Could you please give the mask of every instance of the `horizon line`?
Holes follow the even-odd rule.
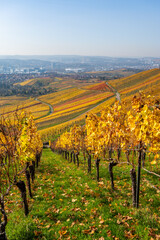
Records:
[[[75,57],[97,57],[104,58],[102,57],[111,58],[160,58],[160,55],[159,57],[149,56],[115,56],[99,55],[88,55],[72,54],[9,54],[3,55],[5,54],[0,54],[0,57],[19,57],[26,56],[24,57],[34,56],[38,57],[43,56],[51,57],[52,56],[61,56],[68,57],[66,56]]]

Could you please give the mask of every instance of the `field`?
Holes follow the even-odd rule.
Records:
[[[109,81],[109,84],[113,87],[120,93],[121,97],[121,99],[123,99],[127,101],[131,100],[132,97],[139,91],[143,91],[148,95],[152,95],[157,97],[158,99],[160,96],[160,69],[153,69],[151,70],[145,71],[128,77],[116,80],[113,80]]]
[[[50,127],[46,129],[43,129],[39,130],[39,132],[43,141],[46,141],[55,139],[55,137],[64,131],[68,129],[75,124],[78,124],[83,125],[85,123],[86,113],[87,115],[86,110],[84,114],[83,112],[80,116],[75,117],[75,118],[63,123]],[[101,110],[107,107],[112,105],[115,101],[116,100],[114,96],[111,96],[105,101],[99,104],[93,108],[89,111],[87,111],[95,114],[99,114]]]
[[[91,91],[95,94],[98,90],[100,95],[104,94],[99,91],[112,91],[113,95],[117,90],[120,94],[121,100],[124,100],[129,106],[134,95],[140,91],[144,91],[148,95],[150,94],[159,98],[160,86],[160,69],[154,69],[132,75],[125,78],[107,81],[114,89],[106,88],[105,82],[97,83],[82,88],[83,92],[80,93],[84,95],[86,94],[85,90]],[[69,104],[66,103],[66,93],[68,92],[63,92],[62,96],[64,101],[59,106],[63,108],[63,104],[66,108],[62,113],[63,119],[66,122],[61,121],[61,118],[57,119],[59,123],[58,128],[54,125],[48,125],[48,127],[45,131],[43,125],[45,126],[46,122],[43,122],[43,119],[40,119],[39,123],[40,128],[40,132],[44,139],[52,139],[51,135],[56,134],[54,129],[65,129],[70,126],[76,123],[84,124],[85,115],[86,115],[87,108],[84,109],[85,113],[81,115],[74,118],[78,109],[73,112],[69,112],[70,108],[69,108],[67,113],[67,108]],[[108,106],[113,104],[115,100],[115,96],[111,97],[111,92],[108,92],[108,99],[100,104],[96,107],[89,111],[98,114],[100,111]],[[48,116],[44,119],[49,123],[52,116]],[[54,103],[52,101],[53,97],[49,97],[51,98],[46,100],[53,105]],[[80,96],[76,96],[78,103],[80,103]],[[55,98],[55,110],[56,108],[56,103],[58,107],[59,105]],[[75,100],[73,97],[73,104],[70,105],[74,107]],[[52,115],[56,117],[57,112]],[[54,118],[52,123],[56,121],[56,118]],[[41,98],[45,100],[46,99],[45,96]],[[71,118],[68,118],[70,113]],[[80,112],[77,112],[78,116]],[[71,91],[70,89],[67,91]],[[72,101],[69,102],[72,103]],[[78,105],[81,106],[83,105]]]
[[[72,74],[71,76],[65,77],[48,77],[38,78],[30,79],[20,83],[17,84],[20,84],[22,86],[30,86],[35,87],[33,86],[43,87],[47,88],[56,89],[56,91],[59,91],[71,88],[81,88],[84,86],[88,86],[94,83],[98,82],[97,79],[80,80],[81,79],[74,80],[76,79],[72,78]],[[17,85],[16,83],[15,85]]]
[[[124,74],[128,77],[117,79],[107,81],[113,88],[109,88],[104,81],[100,81],[97,76],[103,78],[110,72],[102,72],[92,73],[93,77],[88,80],[76,80],[72,78],[72,74],[67,77],[53,77],[39,78],[27,80],[21,83],[22,86],[38,86],[57,89],[57,91],[55,92],[33,98],[14,96],[1,98],[0,103],[0,113],[4,115],[8,113],[11,114],[18,108],[23,108],[27,111],[32,113],[36,120],[40,132],[44,139],[48,139],[44,135],[48,135],[49,132],[54,133],[55,129],[65,129],[75,123],[79,123],[83,124],[87,112],[98,113],[105,107],[113,104],[115,100],[115,91],[119,91],[122,101],[123,99],[129,104],[134,94],[141,90],[145,91],[148,94],[152,94],[159,97],[160,85],[160,69],[155,69],[146,71],[135,74],[131,76],[127,76],[130,73],[122,69],[121,71],[113,73],[116,74]]]
[[[29,204],[30,212],[28,217],[24,217],[22,205],[17,192],[13,192],[12,199],[8,199],[7,206],[7,211],[9,215],[9,221],[7,225],[7,235],[10,240],[21,240],[44,239],[48,240],[55,239],[87,239],[102,240],[113,239],[117,240],[134,239],[148,240],[155,239],[160,239],[160,219],[159,212],[160,208],[159,195],[160,192],[157,178],[142,170],[142,180],[140,198],[140,208],[135,210],[132,206],[130,171],[130,167],[126,165],[116,166],[114,170],[115,186],[115,191],[111,190],[108,168],[108,163],[103,160],[100,164],[100,179],[99,184],[96,180],[96,171],[94,161],[92,163],[92,173],[88,175],[85,163],[82,156],[80,158],[80,167],[78,168],[72,163],[70,163],[59,155],[51,152],[52,151],[46,148],[43,152],[40,168],[36,170],[36,175],[35,184],[33,188],[34,192],[34,198],[29,200]],[[14,204],[14,212],[11,211]]]
[[[85,118],[85,114],[92,109],[96,110],[95,106],[100,106],[114,95],[111,90],[107,86],[104,81],[99,81],[95,79],[91,79],[86,81],[77,80],[67,77],[62,78],[58,77],[52,78],[47,77],[45,78],[40,78],[27,80],[19,84],[23,86],[28,86],[32,87],[38,84],[48,88],[52,85],[56,86],[57,91],[52,93],[37,97],[33,98],[21,97],[17,96],[5,97],[1,98],[0,104],[0,113],[5,116],[11,114],[17,109],[23,109],[33,114],[37,123],[39,131],[40,130],[53,127],[74,120],[78,118],[81,120]]]
[[[68,121],[77,117],[84,113],[85,113],[94,107],[105,101],[114,94],[110,91],[106,91],[105,88],[103,91],[99,90],[82,89],[72,88],[72,89],[60,91],[59,92],[43,96],[39,98],[42,101],[44,101],[52,105],[54,110],[52,114],[41,119],[37,121],[39,129],[46,128],[46,126],[49,127]]]
[[[18,108],[23,108],[27,111],[32,113],[36,120],[38,128],[43,135],[46,128],[46,133],[55,129],[56,128],[66,128],[66,126],[71,126],[74,122],[79,122],[83,124],[87,112],[91,111],[94,113],[98,113],[105,107],[114,103],[115,99],[115,91],[119,92],[122,100],[125,100],[129,105],[132,98],[137,92],[142,90],[148,94],[154,95],[159,98],[160,86],[160,69],[154,69],[142,72],[129,76],[131,73],[126,71],[124,68],[120,71],[118,71],[113,74],[126,75],[128,77],[117,79],[107,81],[113,88],[109,88],[104,81],[98,79],[104,79],[111,72],[102,72],[88,73],[92,74],[92,78],[86,80],[74,79],[72,75],[61,77],[53,77],[37,78],[24,81],[19,85],[25,86],[56,89],[56,92],[54,92],[40,96],[35,97],[22,97],[18,96],[2,97],[0,101],[0,113],[4,115],[7,114],[11,114]]]
[[[4,116],[11,115],[18,109],[23,109],[28,112],[32,113],[32,114],[35,118],[39,118],[44,116],[48,114],[49,112],[49,106],[43,103],[41,103],[32,98],[21,97],[15,96],[11,96],[7,97],[2,97],[0,100],[0,114]]]
[[[36,179],[31,185],[33,197],[29,197],[29,192],[27,187],[27,202],[29,206],[29,216],[24,216],[23,204],[18,189],[10,179],[11,172],[17,171],[18,157],[17,149],[22,142],[21,152],[25,151],[23,158],[29,155],[30,167],[40,156],[40,151],[33,162],[31,158],[34,148],[38,150],[40,146],[40,137],[34,142],[35,130],[31,120],[30,125],[20,120],[20,126],[24,128],[21,135],[16,135],[18,128],[13,131],[9,127],[10,135],[15,134],[14,138],[11,139],[2,123],[1,126],[4,131],[1,135],[6,134],[6,139],[1,138],[1,162],[0,169],[4,170],[2,176],[6,176],[6,183],[10,182],[13,188],[5,198],[5,208],[8,219],[6,230],[7,237],[11,240],[64,239],[123,240],[123,239],[160,240],[160,205],[159,196],[160,192],[159,181],[160,175],[159,156],[159,140],[160,136],[159,113],[160,70],[156,69],[143,72],[121,79],[108,81],[108,85],[104,82],[91,79],[88,83],[66,78],[54,78],[58,91],[33,98],[16,96],[4,97],[0,99],[0,112],[2,116],[13,115],[17,108],[27,110],[33,114],[43,141],[54,140],[64,133],[57,145],[52,141],[51,147],[54,152],[49,148],[44,148],[39,168],[36,168]],[[55,85],[52,78],[26,80],[22,85],[30,85],[48,83]],[[134,98],[131,105],[131,100],[135,94],[143,90],[146,94],[155,95],[156,99],[151,97]],[[26,173],[22,172],[14,178],[14,182],[18,180],[26,181]],[[1,206],[0,227],[5,217],[3,210],[3,199],[1,196],[0,201]],[[122,103],[113,105],[120,93]],[[14,168],[8,172],[6,167],[15,162]],[[16,141],[16,136],[20,137],[14,149],[12,141]],[[133,181],[133,171],[139,176]],[[91,169],[90,171],[88,157],[91,157]],[[8,143],[4,149],[3,145],[7,139]],[[4,179],[0,176],[0,180],[4,185]],[[82,125],[73,127],[74,123]],[[0,191],[4,192],[4,188],[0,187]],[[27,147],[23,144],[25,138]],[[98,162],[100,167],[98,172]]]

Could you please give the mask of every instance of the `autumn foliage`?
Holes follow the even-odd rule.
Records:
[[[52,145],[54,149],[56,149],[60,152],[65,152],[65,158],[69,160],[69,152],[76,154],[83,152],[84,157],[88,156],[88,169],[91,169],[90,162],[91,154],[96,161],[97,175],[97,179],[99,182],[99,167],[100,159],[108,161],[112,189],[114,189],[113,168],[115,165],[124,163],[132,166],[131,173],[133,200],[133,206],[138,205],[139,199],[140,175],[141,161],[144,167],[147,161],[150,165],[159,164],[160,140],[160,110],[155,97],[147,96],[140,92],[139,96],[134,96],[131,103],[130,107],[123,102],[123,103],[116,102],[112,107],[109,107],[102,111],[100,116],[90,113],[87,114],[86,118],[86,122],[83,127],[75,125],[69,131],[64,133],[58,138],[57,142]],[[136,183],[136,173],[135,169],[138,165],[138,177]],[[120,156],[126,156],[127,160],[125,163],[124,158]]]
[[[85,148],[89,151],[96,157],[105,157],[105,156],[109,150],[116,150],[119,148],[125,152],[129,150],[136,150],[142,141],[143,150],[147,149],[151,153],[155,154],[153,165],[160,155],[158,155],[160,148],[160,111],[155,102],[156,100],[150,96],[146,97],[143,93],[138,96],[135,96],[132,100],[131,106],[129,109],[125,105],[124,101],[121,105],[118,101],[111,107],[109,107],[102,111],[100,116],[91,113],[87,114],[86,119],[86,123],[83,127],[75,125],[70,131],[65,133],[61,135],[56,144],[57,148],[60,148],[68,150],[81,151],[84,147],[85,142]]]
[[[5,212],[4,203],[6,196],[10,194],[14,185],[20,190],[25,210],[25,215],[29,214],[28,213],[28,206],[26,196],[26,187],[24,181],[21,180],[22,175],[26,175],[27,187],[28,185],[30,195],[32,198],[30,179],[34,180],[35,165],[40,159],[42,148],[42,143],[37,131],[34,121],[32,116],[22,111],[22,112],[17,111],[13,114],[12,118],[1,116],[0,121],[0,212],[0,234],[4,237],[1,239],[6,239],[5,232],[5,227],[7,223],[7,217]]]

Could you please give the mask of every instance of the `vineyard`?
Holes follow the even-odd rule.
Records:
[[[26,97],[12,96],[8,96],[10,97],[4,97],[0,99],[0,114],[4,116],[8,116],[8,115],[12,116],[13,113],[17,111],[17,109],[25,109],[25,111],[30,112],[35,118],[39,118],[47,115],[49,111],[49,107],[46,104],[42,103],[39,102],[32,98],[27,99]]]
[[[15,112],[12,118],[1,116],[0,121],[0,213],[0,239],[7,239],[6,235],[7,215],[5,208],[5,202],[7,201],[7,197],[13,195],[13,188],[16,187],[19,189],[23,203],[24,207],[24,211],[26,216],[28,215],[29,211],[26,193],[26,186],[24,178],[26,178],[27,185],[30,198],[33,198],[31,187],[31,179],[34,183],[35,173],[35,168],[39,163],[42,150],[42,143],[40,138],[37,132],[37,129],[33,120],[33,117],[24,112],[18,112]]]
[[[115,89],[120,93],[121,99],[125,101],[125,104],[129,107],[132,99],[137,92],[142,90],[146,95],[150,94],[158,99],[159,99],[160,84],[159,79],[160,69],[153,69],[136,74],[125,78],[113,80],[108,81],[109,85],[114,88],[106,90],[106,83],[104,86],[104,82],[100,83],[93,84],[88,86],[85,86],[81,89],[70,89],[52,94],[45,96],[41,97],[41,101],[46,101],[51,104],[59,111],[52,114],[54,115],[47,116],[39,120],[40,132],[43,140],[52,140],[54,135],[60,133],[64,130],[70,127],[74,124],[84,124],[85,120],[85,116],[87,112],[90,112],[98,114],[107,107],[112,105],[115,101],[115,93],[113,89]],[[95,106],[93,110],[91,105],[91,101],[87,109],[87,96],[89,101],[93,98],[88,97],[92,95],[94,100],[96,98],[97,103],[97,107]],[[102,102],[98,102],[98,96],[106,96]],[[80,104],[75,109],[74,105],[72,106],[71,102],[76,103]],[[73,109],[69,108],[67,112],[67,106],[68,108],[70,103]],[[61,102],[58,100],[61,99],[60,93],[62,95],[63,101]],[[73,101],[69,98],[73,96]],[[85,106],[82,110],[81,106]],[[45,128],[46,124],[49,127]],[[81,99],[83,96],[83,102]],[[58,113],[60,114],[58,118]],[[62,112],[60,111],[62,108]]]
[[[32,87],[37,86],[38,83],[42,85],[42,88],[47,86],[47,88],[54,86],[56,86],[56,91],[42,96],[34,97],[24,97],[16,96],[2,97],[0,101],[0,113],[6,115],[11,114],[17,110],[17,106],[21,109],[23,108],[35,117],[38,128],[44,137],[42,138],[46,138],[43,130],[46,129],[46,136],[51,131],[58,127],[65,126],[84,121],[86,112],[90,111],[93,113],[98,113],[105,107],[113,104],[115,95],[114,89],[120,93],[122,100],[123,98],[128,106],[136,92],[143,90],[146,94],[150,94],[157,97],[159,96],[160,82],[160,73],[159,69],[154,69],[146,71],[121,79],[109,80],[108,83],[113,89],[108,87],[105,81],[99,80],[92,78],[88,80],[75,80],[70,77],[41,78],[31,79],[21,83],[23,85]],[[53,108],[52,115],[50,112],[49,104]],[[98,74],[102,75],[103,77],[103,73]]]
[[[159,195],[160,191],[159,185],[160,173],[160,106],[157,91],[159,87],[159,69],[137,74],[118,81],[117,80],[109,81],[108,85],[104,82],[86,85],[81,88],[66,89],[39,97],[38,100],[23,98],[24,108],[20,107],[11,111],[11,106],[6,105],[7,109],[0,117],[0,240],[55,239],[93,239],[98,240],[113,239],[117,240],[126,239],[142,239],[147,240],[160,239],[160,218],[158,213],[160,209]],[[121,102],[115,100],[115,94],[117,90],[121,93]],[[30,108],[34,112],[36,119],[30,114],[24,111]],[[146,86],[150,87],[155,96],[148,94]],[[53,106],[53,112],[46,114],[49,109],[49,105]],[[21,84],[35,84],[32,80]],[[135,95],[134,92],[140,89],[144,90]],[[2,99],[3,106],[9,103]],[[18,102],[21,98],[17,97],[14,101]],[[41,129],[38,133],[36,123]],[[43,113],[47,116],[40,114],[41,108]],[[136,77],[140,79],[135,81]]]
[[[63,133],[57,141],[53,143],[52,148],[63,154],[66,159],[70,159],[77,162],[77,166],[79,166],[79,161],[78,157],[80,152],[83,152],[84,158],[85,159],[87,155],[88,163],[88,172],[91,173],[91,156],[93,156],[95,160],[97,169],[97,179],[99,182],[99,169],[100,159],[103,159],[109,162],[109,169],[112,189],[114,190],[113,167],[119,164],[126,164],[131,165],[132,168],[130,172],[132,183],[133,206],[139,207],[140,176],[141,166],[142,164],[144,169],[146,164],[152,169],[151,165],[155,165],[159,174],[160,170],[159,168],[160,150],[160,110],[156,100],[150,96],[146,97],[142,92],[138,97],[135,96],[132,101],[132,105],[129,110],[125,105],[125,103],[120,104],[119,102],[115,103],[113,107],[109,107],[105,110],[101,112],[101,117],[90,113],[86,117],[86,124],[83,126],[75,126],[71,128],[69,132]],[[138,165],[138,177],[136,182],[136,171],[135,169]],[[124,162],[124,156],[122,159],[121,155],[126,155],[126,162]],[[160,177],[160,175],[153,172],[149,173],[154,174]]]
[[[68,121],[88,111],[101,103],[106,101],[109,97],[113,96],[113,94],[111,91],[104,89],[104,91],[99,90],[95,90],[81,89],[73,88],[71,89],[65,90],[45,96],[39,98],[39,99],[48,103],[52,105],[54,110],[53,114],[37,120],[37,123],[40,130],[47,127],[48,128]]]
[[[111,91],[103,81],[96,83],[97,81],[92,79],[87,81],[89,82],[62,78],[51,79],[45,78],[47,79],[31,79],[21,83],[21,85],[28,85],[32,87],[38,81],[42,82],[42,85],[48,81],[52,84],[58,83],[60,88],[55,92],[36,97],[22,97],[16,96],[2,97],[0,101],[0,113],[6,116],[13,113],[18,109],[25,109],[26,111],[31,113],[34,117],[38,127],[38,130],[42,130],[47,128],[50,132],[49,128],[68,122],[75,118],[79,117],[81,118],[82,114],[100,105],[104,104],[114,95]],[[50,108],[53,108],[52,112]],[[64,88],[63,83],[65,86]]]
[[[133,97],[138,91],[144,91],[147,95],[151,94],[156,97],[159,98],[160,84],[160,69],[153,69],[151,70],[146,71],[127,77],[128,78],[123,78],[118,80],[110,81],[109,82],[113,88],[114,87],[121,95],[121,98],[125,100],[129,103]]]

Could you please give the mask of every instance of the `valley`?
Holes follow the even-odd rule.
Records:
[[[43,137],[56,129],[62,129],[72,125],[75,123],[79,123],[83,124],[86,114],[90,112],[98,114],[105,107],[113,104],[116,99],[124,101],[129,104],[133,96],[140,91],[143,91],[147,94],[153,95],[159,99],[160,85],[160,69],[152,69],[118,79],[108,80],[109,81],[104,80],[107,73],[103,72],[86,73],[87,78],[85,81],[85,72],[83,78],[81,73],[71,74],[56,76],[52,75],[45,77],[32,78],[28,80],[25,80],[19,83],[14,81],[14,86],[15,88],[19,86],[30,89],[28,92],[28,96],[21,94],[10,96],[1,96],[0,101],[0,114],[4,116],[10,115],[18,109],[23,109],[33,114],[39,131]],[[33,88],[36,93],[37,95],[31,94]]]

